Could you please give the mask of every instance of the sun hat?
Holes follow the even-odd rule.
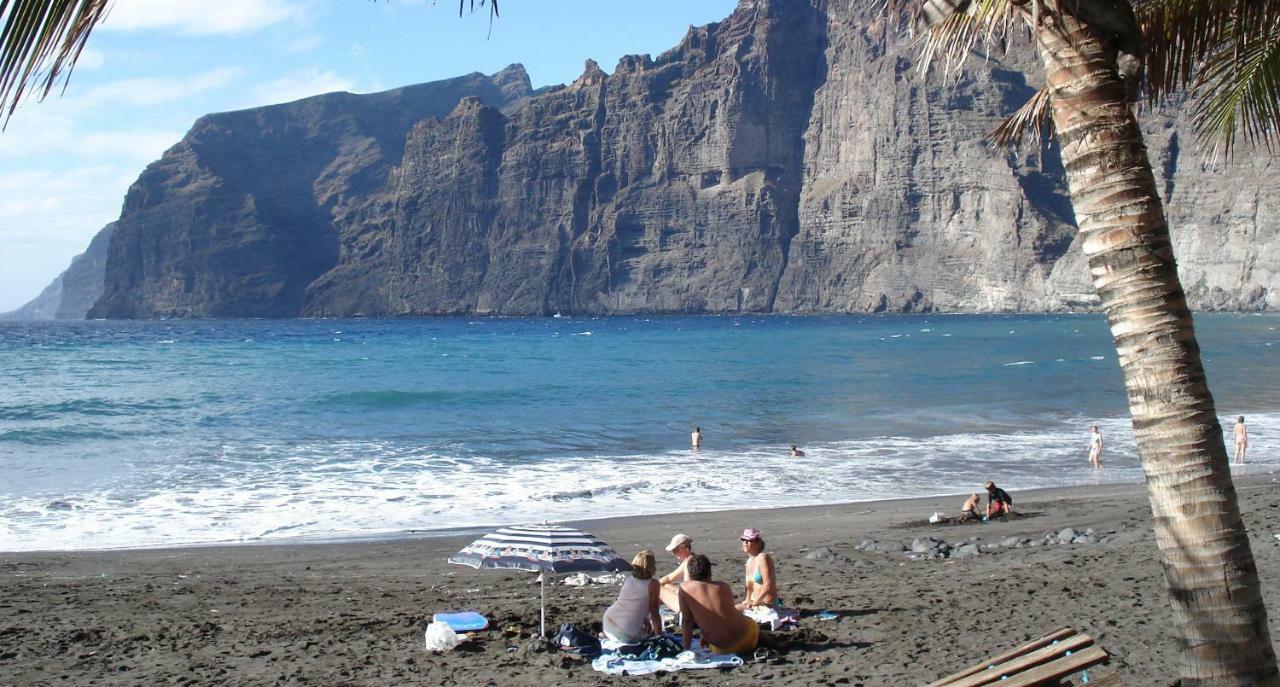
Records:
[[[694,542],[690,537],[682,533],[678,533],[672,537],[669,544],[665,548],[666,551],[671,552],[681,546],[690,545]]]
[[[754,541],[762,539],[762,534],[758,529],[752,528],[745,528],[740,538],[743,541]]]

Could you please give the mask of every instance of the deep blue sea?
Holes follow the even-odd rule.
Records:
[[[0,323],[0,550],[80,549],[361,536],[450,528],[689,510],[800,505],[971,491],[989,478],[1012,490],[1043,486],[1141,480],[1115,351],[1102,316],[932,316],[731,317]],[[1252,439],[1249,472],[1280,467],[1280,317],[1273,315],[1198,315],[1199,337],[1224,426],[1246,414]],[[1086,461],[1088,429],[1100,424],[1107,446],[1102,471],[1091,471]],[[690,451],[689,434],[695,424],[705,433],[702,451]],[[807,451],[804,458],[788,457],[792,442]]]

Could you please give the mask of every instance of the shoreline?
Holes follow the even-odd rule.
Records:
[[[76,554],[100,554],[216,548],[314,546],[360,544],[385,544],[426,539],[459,538],[481,535],[495,528],[513,524],[528,524],[511,522],[434,529],[328,535],[323,534],[288,537],[94,548],[62,549],[0,550],[0,561],[6,556]],[[895,498],[879,498],[811,504],[764,506],[753,508],[721,508],[709,510],[668,511],[617,516],[606,516],[565,520],[547,520],[552,524],[572,526],[581,529],[589,529],[599,524],[606,527],[625,526],[631,521],[679,516],[726,516],[732,514],[768,513],[774,511],[813,511],[832,508],[847,509],[860,505],[877,504],[896,505],[912,503],[934,503],[942,500],[959,502],[965,498],[966,492],[956,492]],[[1016,490],[1014,494],[1043,498],[1074,494],[1079,489],[1142,487],[1142,482],[1125,481],[1032,488]],[[951,504],[946,508],[939,508],[943,513],[959,511],[959,506]],[[1261,475],[1248,475],[1241,482],[1257,478]]]
[[[584,660],[529,648],[538,623],[538,590],[533,573],[473,569],[445,564],[445,558],[470,541],[471,535],[455,534],[370,542],[230,545],[120,551],[0,554],[6,594],[0,605],[0,684],[355,684],[596,685],[601,679]],[[1168,684],[1177,676],[1176,644],[1143,485],[1133,483],[1013,492],[1020,519],[934,527],[923,522],[933,510],[957,511],[958,496],[592,520],[589,529],[629,559],[640,547],[656,551],[662,574],[676,563],[661,548],[677,530],[693,536],[696,550],[717,563],[712,573],[741,593],[742,558],[736,538],[745,526],[761,528],[778,564],[780,591],[787,604],[803,611],[798,633],[769,636],[782,657],[778,663],[750,663],[725,673],[693,671],[674,679],[708,684],[751,685],[774,679],[800,685],[924,683],[961,669],[980,659],[1068,625],[1092,635],[1112,656],[1108,670],[1133,685]],[[1236,483],[1268,604],[1280,609],[1280,542],[1280,496],[1274,473],[1238,479]],[[556,575],[547,586],[548,626],[571,622],[589,628],[617,595],[616,585],[564,586]],[[422,629],[433,613],[468,609],[486,614],[494,628],[453,652],[432,655],[422,649]],[[975,555],[927,558],[860,548],[864,540],[907,545],[926,536],[975,547]],[[1065,528],[1096,529],[1098,543],[1044,544],[1044,534]],[[836,614],[831,621],[816,617],[823,610]]]

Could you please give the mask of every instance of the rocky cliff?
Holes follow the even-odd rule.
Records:
[[[107,317],[404,315],[448,313],[506,314],[679,312],[1039,311],[1089,308],[1096,302],[1078,249],[1056,152],[993,150],[983,136],[1035,91],[1016,59],[977,60],[952,84],[917,73],[914,48],[887,29],[874,4],[855,0],[744,0],[727,20],[691,31],[677,47],[657,57],[627,57],[608,75],[591,61],[573,84],[533,93],[519,68],[367,96],[332,94],[280,106],[206,116],[132,186],[110,244],[103,295],[90,315]],[[1172,107],[1143,115],[1152,157],[1163,184],[1183,276],[1195,308],[1256,309],[1280,306],[1276,195],[1280,185],[1269,157],[1244,153],[1229,166],[1203,164],[1184,138],[1185,125]]]

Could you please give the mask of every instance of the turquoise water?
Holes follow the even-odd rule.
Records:
[[[1141,479],[1129,429],[1122,381],[1104,319],[1099,316],[930,316],[864,317],[513,319],[0,323],[0,550],[104,548],[308,537],[342,537],[506,523],[729,507],[795,505],[965,491],[991,478],[1013,488]],[[1248,415],[1253,440],[1249,470],[1274,469],[1279,461],[1280,395],[1272,372],[1280,361],[1280,317],[1269,315],[1201,315],[1196,319],[1212,387],[1223,416]],[[1101,424],[1109,448],[1100,475],[1086,466],[1087,432]],[[688,447],[691,427],[702,426],[705,446],[696,455]],[[793,442],[808,452],[802,460],[787,456]],[[747,477],[763,469],[776,477],[753,483]]]

